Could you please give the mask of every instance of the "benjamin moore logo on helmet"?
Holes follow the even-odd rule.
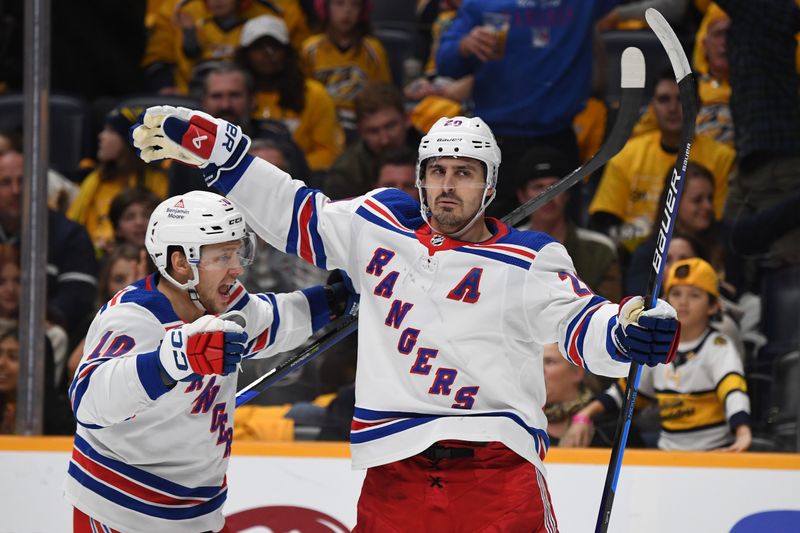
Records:
[[[182,219],[189,214],[189,209],[180,209],[173,207],[166,207],[167,218]],[[182,202],[178,203],[183,207]]]

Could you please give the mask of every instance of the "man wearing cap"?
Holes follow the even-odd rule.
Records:
[[[303,151],[312,172],[324,172],[329,168],[343,148],[344,134],[336,114],[335,104],[322,84],[315,80],[306,77],[301,68],[297,52],[290,44],[288,29],[283,21],[276,17],[264,15],[248,20],[243,26],[240,41],[240,46],[235,55],[237,63],[253,75],[255,86],[255,108],[252,115],[256,119],[272,119],[282,122],[290,130],[295,141]]]
[[[565,245],[579,276],[594,292],[612,301],[621,299],[621,273],[615,245],[606,235],[579,227],[567,216],[571,201],[570,192],[565,192],[560,194],[532,214],[520,229],[525,229],[546,233]],[[535,197],[572,171],[569,160],[557,149],[546,146],[536,146],[525,152],[516,169],[515,179],[518,199],[522,204]]]

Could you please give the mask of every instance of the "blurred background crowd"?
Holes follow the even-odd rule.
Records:
[[[239,124],[253,139],[251,151],[335,200],[355,196],[378,187],[396,187],[415,197],[416,152],[420,138],[440,116],[477,115],[492,127],[503,154],[497,196],[488,213],[500,218],[588,160],[598,150],[620,109],[619,57],[626,46],[639,46],[647,62],[647,83],[639,120],[626,147],[594,175],[534,213],[521,227],[547,232],[566,246],[581,278],[596,293],[612,300],[645,291],[665,189],[680,143],[682,116],[678,87],[663,48],[643,20],[646,7],[658,7],[678,33],[697,77],[700,111],[667,265],[696,258],[712,268],[690,284],[709,293],[703,324],[723,334],[734,349],[750,403],[751,449],[796,451],[800,445],[800,95],[798,89],[800,17],[796,0],[483,0],[127,0],[52,2],[47,300],[45,434],[69,434],[73,427],[66,392],[83,349],[83,338],[96,310],[121,288],[152,271],[142,245],[150,212],[164,197],[206,187],[197,170],[176,164],[143,164],[127,142],[128,130],[146,106],[163,104],[184,105]],[[23,2],[0,0],[0,433],[14,433],[19,350],[21,193],[24,176],[23,129]],[[353,336],[237,411],[236,438],[348,440],[354,399],[355,340]],[[544,363],[552,441],[584,445],[589,441],[564,437],[600,400],[609,419],[596,418],[586,438],[594,445],[608,446],[613,436],[615,385],[569,365],[555,347],[546,347]],[[242,279],[250,291],[289,291],[328,279],[327,273],[260,243],[259,257]],[[636,415],[634,445],[664,447],[657,434],[669,426],[652,407]],[[287,355],[252,363],[240,377],[244,386]],[[688,347],[684,363],[702,348]],[[708,386],[720,396],[719,381]]]

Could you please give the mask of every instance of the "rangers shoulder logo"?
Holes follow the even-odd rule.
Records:
[[[432,237],[430,242],[432,246],[439,246],[443,244],[445,240],[444,236],[440,234],[437,234]]]

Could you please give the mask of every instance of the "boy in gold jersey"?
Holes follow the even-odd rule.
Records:
[[[750,424],[750,403],[740,357],[733,342],[726,336],[710,328],[710,318],[719,311],[718,277],[711,265],[698,257],[675,262],[669,270],[664,287],[667,301],[676,309],[681,326],[681,336],[676,358],[669,364],[653,368],[643,368],[639,388],[639,397],[657,402],[662,425],[657,446],[665,450],[719,450],[740,452],[749,449],[752,439]],[[618,409],[622,402],[622,390],[616,383],[575,415],[567,435],[562,439],[561,446],[586,446],[591,438],[591,419],[607,410]]]

